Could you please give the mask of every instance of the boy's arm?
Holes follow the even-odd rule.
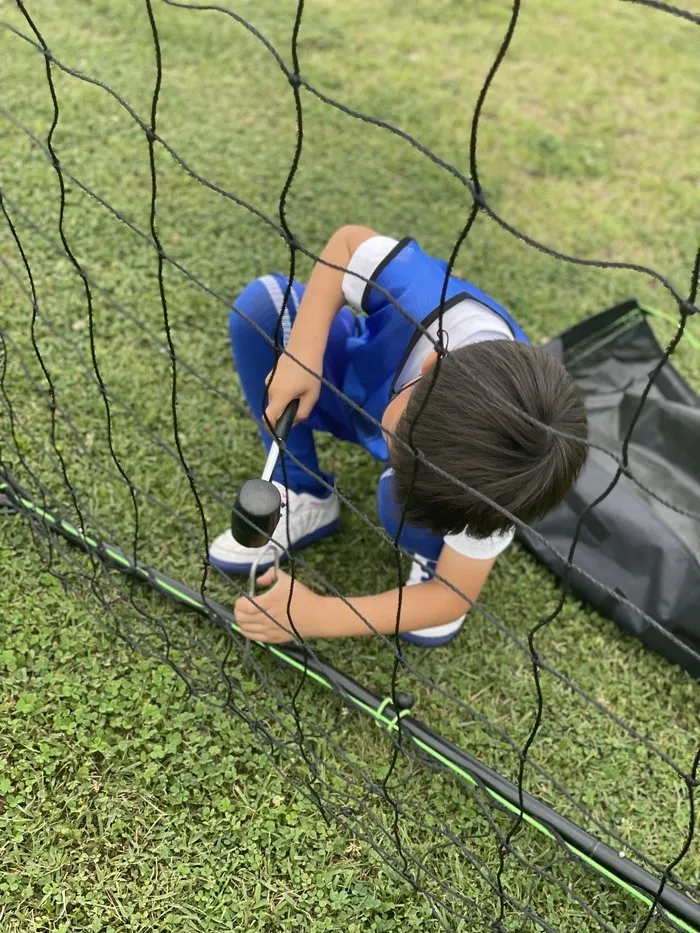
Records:
[[[462,556],[447,545],[443,547],[436,571],[469,599],[463,598],[437,579],[403,588],[399,631],[415,631],[453,621],[469,610],[478,597],[496,558],[481,560]],[[295,582],[291,607],[292,619],[299,635],[304,638],[325,637],[354,637],[372,635],[372,630],[357,614],[367,620],[375,631],[391,635],[395,630],[399,591],[395,589],[374,595],[350,598],[347,605],[340,598],[320,596],[301,583]],[[238,600],[235,609],[236,618],[244,635],[254,640],[279,643],[290,640],[291,628],[287,614],[287,608],[291,579],[287,574],[281,574],[278,582],[271,590],[255,597],[259,610],[245,596]],[[270,569],[259,580],[262,587],[272,582],[273,573]]]
[[[359,245],[377,234],[369,228],[357,225],[346,225],[338,230],[327,243],[319,258],[341,269],[331,268],[321,262],[316,262],[299,307],[286,350],[315,373],[321,375],[325,350],[331,323],[345,302],[342,285],[344,272]],[[319,396],[321,384],[318,378],[304,370],[286,354],[281,356],[268,391],[269,400],[266,415],[272,425],[276,422],[290,401],[296,398],[300,399],[296,420],[300,421],[308,417]]]

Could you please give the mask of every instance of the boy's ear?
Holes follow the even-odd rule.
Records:
[[[424,375],[434,366],[438,359],[438,354],[435,350],[428,354],[421,366],[421,374]]]

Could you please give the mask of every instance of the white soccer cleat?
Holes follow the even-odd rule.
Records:
[[[275,482],[282,498],[281,517],[270,542],[259,548],[244,547],[236,541],[229,529],[218,536],[211,545],[209,551],[210,562],[219,569],[230,574],[247,574],[258,559],[257,568],[261,573],[274,564],[276,550],[280,561],[286,560],[288,551],[298,549],[330,535],[340,527],[340,504],[334,493],[322,499],[307,493],[299,493],[285,489],[280,483]],[[289,513],[289,540],[287,536],[287,509]]]
[[[457,635],[463,624],[466,614],[463,614],[459,619],[444,624],[423,629],[417,631],[400,633],[400,637],[406,641],[420,646],[431,647],[440,646],[448,643]],[[405,585],[409,586],[427,582],[433,577],[437,562],[423,557],[418,554],[414,554],[414,559],[412,563],[410,573]]]

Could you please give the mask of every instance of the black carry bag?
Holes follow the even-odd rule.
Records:
[[[700,398],[668,362],[659,373],[634,430],[629,448],[629,469],[641,486],[623,474],[613,491],[585,517],[568,580],[573,593],[660,654],[700,678]],[[567,368],[584,394],[592,441],[620,456],[624,438],[650,374],[664,355],[647,320],[647,314],[633,298],[570,327],[547,347]],[[617,462],[602,452],[592,449],[578,482],[561,505],[534,528],[563,556],[568,554],[577,524],[586,507],[605,491],[616,472]],[[524,545],[559,577],[564,575],[565,563],[529,530],[519,535]]]

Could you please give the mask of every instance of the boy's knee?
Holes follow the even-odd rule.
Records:
[[[231,341],[234,345],[241,339],[249,340],[253,334],[260,334],[260,330],[266,333],[275,324],[277,316],[273,301],[263,279],[259,278],[250,283],[241,293],[234,302],[229,317],[229,333]]]
[[[401,515],[401,511],[396,500],[393,488],[392,477],[393,470],[387,468],[380,478],[377,485],[377,510],[380,521],[385,530],[391,535],[395,535],[398,530]]]
[[[396,498],[393,481],[393,470],[389,467],[381,476],[377,486],[377,509],[381,524],[390,537],[395,538],[401,527],[401,534],[399,540],[399,546],[420,555],[429,560],[438,560],[443,546],[443,540],[441,536],[435,535],[427,529],[413,526],[404,520],[403,527],[401,523],[403,508]]]

